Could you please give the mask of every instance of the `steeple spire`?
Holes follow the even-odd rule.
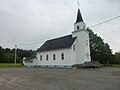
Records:
[[[75,23],[82,22],[84,22],[82,16],[80,12],[80,9],[78,8],[77,18]]]
[[[79,5],[79,2],[77,2],[78,4],[78,9],[76,22],[74,24],[74,29],[75,31],[80,30],[85,30],[86,26],[86,25],[83,20],[79,7],[80,3]]]

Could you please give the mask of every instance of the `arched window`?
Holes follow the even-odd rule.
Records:
[[[42,61],[42,55],[40,55],[40,61]]]
[[[62,52],[61,57],[61,59],[64,60],[64,54]]]
[[[53,54],[53,60],[55,60],[56,56],[55,58],[55,54]]]
[[[48,53],[46,56],[46,60],[48,61]]]

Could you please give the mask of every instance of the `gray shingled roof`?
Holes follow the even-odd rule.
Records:
[[[37,49],[37,52],[45,51],[58,49],[67,48],[71,47],[74,42],[76,38],[75,36],[73,39],[72,35],[68,35],[66,36],[54,39],[49,40],[44,43],[41,47]]]

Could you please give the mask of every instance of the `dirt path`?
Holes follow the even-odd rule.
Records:
[[[0,90],[120,90],[120,68],[111,68],[93,69],[82,69],[78,70],[66,69],[60,69],[42,68],[0,68]]]

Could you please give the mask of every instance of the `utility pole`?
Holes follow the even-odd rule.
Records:
[[[17,45],[15,45],[15,57],[14,64],[16,64],[16,60],[17,56],[16,57],[17,53]]]

